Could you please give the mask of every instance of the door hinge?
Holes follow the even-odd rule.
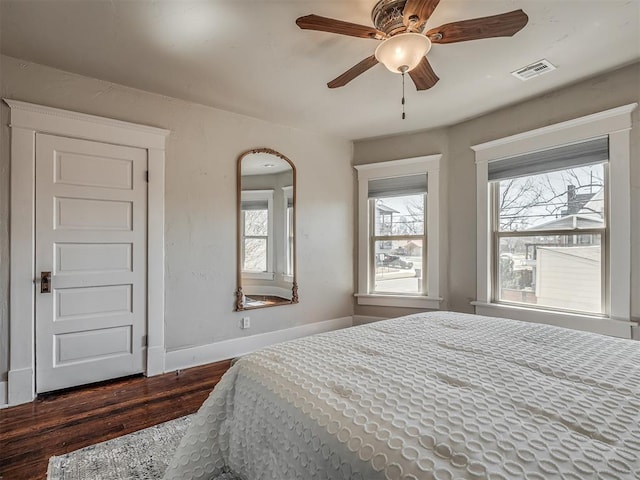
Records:
[[[144,347],[148,347],[148,335],[143,335],[142,340],[142,346]]]
[[[149,170],[145,171],[145,179],[148,184],[149,182],[149,171],[147,171]]]

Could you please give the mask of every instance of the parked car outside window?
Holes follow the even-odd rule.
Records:
[[[413,267],[413,262],[407,261],[399,256],[395,255],[391,255],[384,253],[378,255],[377,260],[377,266],[397,267],[395,268],[409,269]]]

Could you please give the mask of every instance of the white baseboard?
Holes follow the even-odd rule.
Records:
[[[275,331],[241,338],[237,338],[199,346],[167,352],[165,358],[165,372],[169,372],[228,359],[243,355],[264,347],[277,343],[310,335],[353,326],[353,318],[349,316]]]
[[[354,315],[353,318],[353,326],[362,325],[375,322],[386,319],[386,317],[369,316],[363,315]]]
[[[7,397],[7,388],[8,386],[6,381],[2,381],[1,383],[0,381],[0,409],[5,408],[8,406]]]
[[[8,374],[7,397],[7,403],[10,405],[16,405],[31,402],[35,397],[34,372],[32,368],[24,368],[18,369],[9,370]]]
[[[640,325],[637,325],[632,327],[632,339],[636,340],[640,340]],[[634,318],[633,321],[638,322],[640,321]]]
[[[156,346],[152,347],[148,347],[147,357],[146,376],[152,376],[164,373],[165,350],[164,346]]]

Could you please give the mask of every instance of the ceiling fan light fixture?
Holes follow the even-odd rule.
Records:
[[[383,41],[377,48],[375,52],[375,58],[389,70],[395,73],[403,73],[414,69],[431,48],[431,41],[424,35],[417,33],[402,33],[393,36]]]

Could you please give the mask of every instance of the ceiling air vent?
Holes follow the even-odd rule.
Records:
[[[525,81],[538,76],[552,71],[557,68],[547,60],[544,59],[539,61],[521,68],[510,73],[520,80]]]

